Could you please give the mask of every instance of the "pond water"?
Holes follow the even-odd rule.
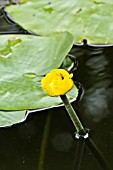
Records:
[[[102,170],[102,168],[99,163],[99,162],[91,151],[89,147],[84,142],[84,149],[82,142],[75,139],[74,136],[75,129],[64,107],[54,108],[50,110],[46,110],[30,114],[25,122],[13,126],[9,128],[0,128],[0,170],[56,170],[77,170],[77,164],[76,157],[80,163],[79,170],[86,170],[90,169],[95,170]],[[79,64],[78,68],[75,73],[74,76],[75,79],[82,84],[84,91],[81,100],[72,104],[77,112],[79,116],[85,127],[90,128],[90,135],[94,142],[110,165],[113,168],[113,104],[113,47],[102,47],[80,46],[75,45],[71,51],[71,53],[77,57]],[[77,147],[79,150],[77,153]]]

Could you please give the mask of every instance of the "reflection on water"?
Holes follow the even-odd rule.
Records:
[[[111,108],[110,101],[112,101],[113,97],[112,75],[112,72],[110,72],[110,66],[111,64],[110,59],[111,61],[110,56],[107,56],[104,52],[105,49],[103,48],[94,48],[90,49],[86,48],[86,49],[77,49],[77,52],[73,52],[78,55],[78,59],[80,59],[80,61],[79,65],[82,65],[84,72],[80,70],[78,72],[79,80],[83,86],[84,90],[84,95],[81,102],[80,106],[80,108],[81,106],[85,113],[86,114],[91,117],[94,121],[100,121],[104,118],[109,114],[111,113]],[[83,77],[83,82],[82,80]],[[82,54],[81,52],[82,50]],[[83,61],[82,59],[83,57]],[[86,76],[86,80],[85,78]]]
[[[69,133],[63,132],[65,133],[61,132],[63,133],[60,132],[59,134],[55,134],[53,138],[52,139],[52,144],[54,148],[58,151],[64,152],[68,152],[70,149],[72,145],[73,139],[71,134]]]

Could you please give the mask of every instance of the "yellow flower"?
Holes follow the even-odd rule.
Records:
[[[43,90],[50,96],[57,96],[66,94],[66,93],[72,89],[74,84],[73,85],[73,80],[71,79],[73,76],[72,72],[70,75],[66,70],[62,69],[53,69],[55,70],[51,70],[44,78],[42,78],[41,82]]]

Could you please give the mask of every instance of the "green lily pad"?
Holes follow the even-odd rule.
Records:
[[[25,120],[26,111],[11,111],[13,112],[9,111],[10,112],[6,111],[0,111],[0,127],[7,127],[12,125],[15,124],[22,122]]]
[[[41,83],[40,82],[43,76],[51,70],[59,67],[67,54],[70,50],[72,46],[73,42],[73,36],[69,33],[66,32],[44,37],[25,35],[19,35],[1,36],[0,41],[0,110],[21,110],[36,109],[49,107],[54,106],[62,102],[58,97],[56,98],[47,96],[41,87]],[[69,99],[75,99],[77,95],[73,94],[70,94]]]
[[[30,113],[43,110],[52,108],[53,107],[58,107],[62,105],[60,98],[56,97],[55,97],[53,102],[53,98],[49,97],[48,99],[48,96],[46,96],[43,98],[44,102],[47,102],[49,106],[49,108],[47,105],[47,108],[42,108],[44,107],[34,110],[24,111],[26,110],[20,111],[0,111],[0,128],[3,127],[7,127],[11,126],[15,124],[21,123],[21,122],[25,121]],[[78,90],[74,85],[74,87],[71,91],[67,93],[67,95],[69,99],[69,100],[73,101],[74,100],[78,97]],[[51,106],[50,104],[51,102]]]
[[[112,38],[113,40],[113,1],[111,0],[106,1],[104,0],[91,0],[93,1],[85,0],[79,0],[81,1],[75,0],[64,0],[66,1],[60,0],[49,0],[51,1],[45,0],[24,0],[22,4],[21,5],[13,6],[8,7],[7,9],[14,19],[25,28],[27,29],[35,32],[42,35],[46,35],[57,32],[66,31],[70,32],[74,37],[74,41],[77,42],[81,42],[83,39],[87,39],[89,44],[104,44],[113,43]]]

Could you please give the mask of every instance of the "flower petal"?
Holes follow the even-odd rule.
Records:
[[[70,75],[66,70],[62,69],[53,69],[55,70],[51,70],[44,78],[42,78],[41,82],[43,90],[49,95],[52,96],[57,96],[66,94],[66,93],[72,89],[74,84],[72,79],[71,79],[73,76],[72,72]]]

